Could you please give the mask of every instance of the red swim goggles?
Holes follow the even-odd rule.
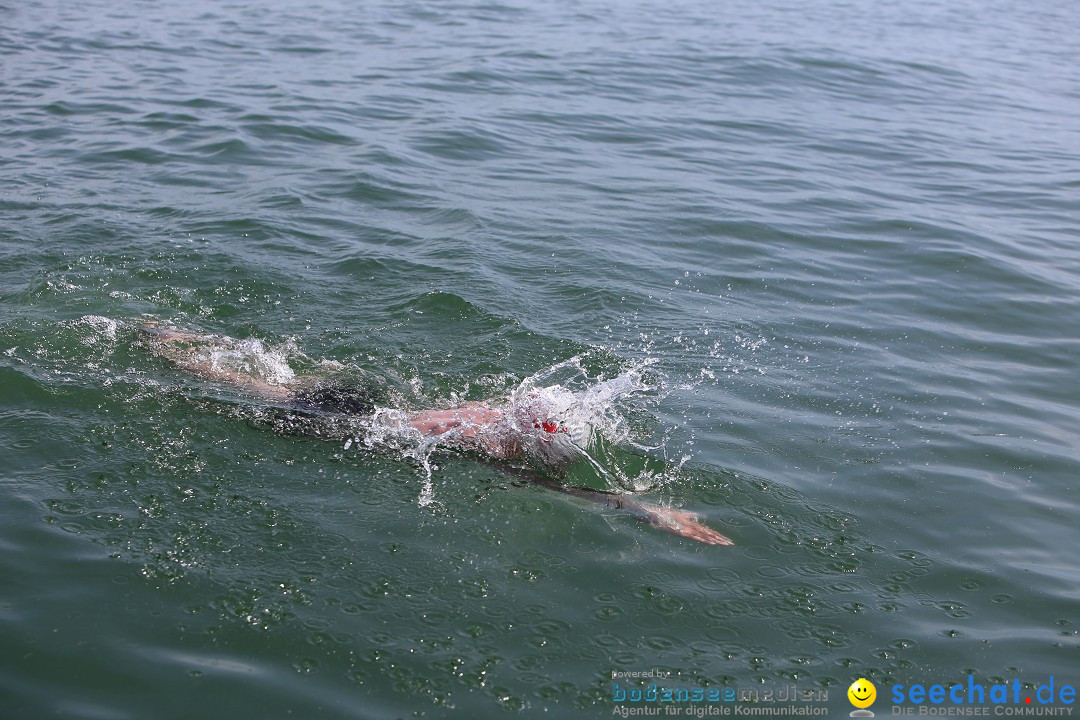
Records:
[[[542,421],[538,420],[534,422],[534,428],[539,429],[551,434],[560,433],[568,433],[566,426],[561,426],[553,420],[547,419]]]

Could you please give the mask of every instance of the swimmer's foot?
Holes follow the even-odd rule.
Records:
[[[658,529],[703,543],[713,545],[733,546],[734,542],[724,535],[698,522],[698,517],[692,512],[650,505],[641,504],[647,515],[647,519],[650,524]]]

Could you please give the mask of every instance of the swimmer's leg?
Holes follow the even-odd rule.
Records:
[[[148,324],[138,329],[150,351],[166,360],[178,368],[208,379],[240,387],[257,396],[272,401],[289,401],[298,389],[310,383],[309,379],[301,378],[289,385],[275,385],[249,374],[226,369],[212,367],[210,361],[200,356],[199,350],[210,346],[224,344],[232,339],[216,335],[207,335],[158,327]]]
[[[365,397],[335,388],[329,391],[321,390],[319,386],[327,378],[316,374],[297,376],[293,382],[286,384],[272,384],[250,374],[213,366],[204,353],[207,348],[228,346],[236,340],[225,336],[195,333],[147,324],[138,329],[146,346],[155,354],[181,369],[211,380],[240,387],[257,396],[271,401],[295,403],[299,409],[307,408],[323,413],[355,415],[371,415],[377,393],[361,393]],[[391,413],[403,429],[410,427],[425,437],[446,436],[449,443],[471,449],[478,449],[499,458],[513,454],[513,448],[504,447],[497,434],[487,430],[503,419],[503,412],[484,402],[466,402],[461,407],[439,410],[428,410],[411,413]]]

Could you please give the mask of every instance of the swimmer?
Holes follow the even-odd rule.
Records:
[[[222,349],[241,347],[241,341],[221,336],[196,334],[149,324],[139,328],[150,350],[176,367],[208,379],[229,384],[270,402],[283,404],[299,415],[327,420],[319,434],[352,436],[358,427],[350,419],[361,419],[370,431],[410,436],[413,440],[478,454],[494,462],[530,459],[553,471],[565,468],[580,456],[583,430],[559,418],[559,408],[537,391],[527,392],[515,402],[483,401],[466,402],[455,408],[409,412],[376,406],[373,392],[343,386],[316,375],[297,376],[286,368],[273,382],[246,371],[242,362],[237,369],[221,361]],[[693,513],[629,499],[622,494],[561,485],[547,476],[500,464],[503,469],[554,490],[627,512],[661,530],[710,545],[734,545],[730,539],[700,523]]]

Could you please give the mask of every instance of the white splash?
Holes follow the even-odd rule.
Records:
[[[644,369],[651,362],[643,362],[609,379],[590,376],[578,356],[549,367],[521,381],[508,396],[490,400],[486,404],[501,414],[500,419],[492,425],[481,426],[464,423],[441,434],[425,436],[410,424],[411,414],[393,408],[378,408],[370,420],[354,423],[357,445],[373,449],[390,449],[415,462],[423,473],[424,481],[419,500],[421,507],[434,502],[431,455],[439,449],[478,450],[494,457],[523,457],[545,469],[565,467],[584,461],[612,488],[637,489],[640,483],[597,458],[593,450],[600,441],[648,450],[656,449],[639,444],[633,436],[626,414],[626,401],[636,395],[655,390],[644,378]]]
[[[90,329],[93,334],[82,338],[81,343],[88,345],[95,345],[102,341],[113,342],[117,340],[120,325],[117,321],[107,317],[92,315],[86,315],[71,323],[75,327],[85,327]]]
[[[247,374],[274,385],[288,385],[295,381],[296,374],[289,364],[289,358],[299,354],[293,343],[268,347],[261,340],[254,338],[240,340],[215,337],[216,344],[196,351],[193,356],[196,361],[207,363],[214,372],[226,371]]]

